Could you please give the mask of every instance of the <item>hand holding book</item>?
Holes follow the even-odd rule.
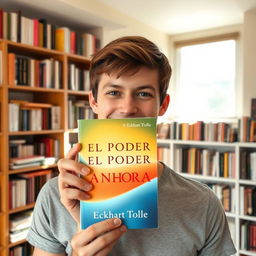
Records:
[[[60,172],[58,181],[61,199],[62,203],[76,222],[78,227],[78,231],[71,240],[71,243],[74,255],[79,251],[83,251],[90,255],[94,255],[100,252],[103,255],[107,255],[112,249],[112,248],[117,241],[126,231],[126,227],[122,223],[120,219],[109,219],[92,225],[84,230],[80,230],[80,200],[86,200],[91,196],[87,193],[93,188],[85,179],[81,179],[79,175],[85,176],[89,174],[89,169],[83,164],[76,161],[77,155],[81,148],[81,144],[76,144],[68,153],[66,157],[58,162],[58,167]]]
[[[78,225],[80,222],[80,211],[79,200],[85,200],[91,197],[88,193],[92,188],[92,185],[88,183],[85,179],[81,179],[78,175],[88,175],[90,171],[86,165],[80,163],[76,160],[78,153],[81,149],[81,144],[76,144],[68,153],[66,157],[58,161],[58,165],[59,173],[60,171],[58,182],[61,200],[62,203],[71,215]]]

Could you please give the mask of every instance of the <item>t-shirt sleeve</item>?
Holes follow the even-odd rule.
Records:
[[[51,205],[49,199],[50,201],[51,188],[49,182],[44,185],[39,194],[34,208],[33,217],[32,223],[29,231],[27,237],[27,241],[32,245],[44,251],[52,253],[65,253],[65,248],[56,238],[54,234],[52,226],[55,222],[52,220],[58,216],[52,216],[49,214]]]
[[[210,191],[208,211],[206,227],[206,239],[205,243],[203,247],[197,255],[204,256],[214,256],[219,255],[226,256],[230,256],[236,253],[236,250],[232,241],[225,213],[220,201],[212,191]]]

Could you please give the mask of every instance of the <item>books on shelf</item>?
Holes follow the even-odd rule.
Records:
[[[10,242],[13,243],[25,239],[32,221],[32,211],[30,210],[31,211],[22,212],[18,214],[11,216],[10,221]]]
[[[235,213],[236,209],[236,202],[235,197],[236,199],[235,191],[236,193],[235,187],[230,185],[225,184],[207,183],[208,186],[214,191],[216,195],[222,203],[225,212],[228,212]]]
[[[68,75],[69,81],[69,89],[75,91],[89,91],[90,89],[90,84],[89,71],[84,69],[82,69],[76,66],[76,65],[72,63],[70,64],[69,65],[69,77]]]
[[[238,129],[235,124],[230,124],[222,122],[215,123],[209,122],[211,123],[206,123],[202,121],[198,121],[192,124],[188,123],[179,123],[174,121],[169,124],[169,135],[164,137],[174,140],[184,140],[207,141],[230,142],[237,142],[237,137]],[[164,127],[167,132],[167,127]],[[162,130],[159,128],[160,132]],[[161,124],[158,125],[161,127]],[[164,125],[167,126],[167,124]]]
[[[1,38],[15,42],[19,42],[25,44],[63,51],[68,53],[77,54],[89,57],[94,54],[98,47],[98,41],[94,35],[90,33],[79,33],[72,30],[66,27],[56,27],[56,25],[51,24],[44,18],[40,19],[34,18],[29,18],[22,15],[21,11],[13,12],[7,12],[0,8],[0,18],[2,17],[0,24],[0,38]]]
[[[25,101],[15,100],[11,100],[9,104],[9,132],[26,131],[33,131],[48,130],[50,129],[55,130],[60,129],[61,125],[61,111],[60,106],[56,106],[46,103],[36,103]]]
[[[254,186],[240,186],[240,192],[239,190],[240,198],[240,213],[241,215],[256,216],[256,187]]]
[[[37,138],[33,141],[29,143],[26,142],[26,139],[15,140],[10,140],[9,143],[10,169],[19,169],[33,166],[54,164],[60,156],[60,144],[59,140],[45,137],[46,138]]]
[[[12,248],[10,248],[9,255],[10,256],[24,256],[33,255],[33,248],[30,244],[26,243],[24,244],[23,244],[16,246]]]
[[[243,221],[245,222],[241,223],[240,230],[241,228],[241,234],[240,236],[241,240],[240,247],[241,245],[241,250],[254,251],[256,250],[256,223],[248,221]]]
[[[256,181],[256,152],[254,152],[247,150],[242,150],[240,156],[240,179],[247,179],[251,180]]]
[[[14,54],[16,53],[8,53],[8,82],[9,86],[18,85],[41,88],[49,88],[60,89],[62,84],[62,63],[58,60],[52,58],[40,60],[25,56]]]
[[[46,158],[43,156],[26,156],[28,157],[16,158],[10,158],[10,162],[9,166],[12,170],[25,168],[35,166],[39,166],[43,164],[43,160]]]
[[[27,173],[18,174],[11,176],[11,178],[9,182],[9,208],[12,209],[19,207],[25,206],[29,204],[34,203],[36,199],[39,192],[44,184],[51,178],[52,178],[53,172],[50,168],[46,170],[41,170],[33,172]]]
[[[252,98],[251,101],[251,118],[254,120],[256,120],[256,98]]]
[[[129,118],[127,119],[109,119],[79,120],[79,141],[82,145],[82,149],[79,153],[79,161],[88,165],[91,171],[85,178],[95,187],[90,193],[90,199],[80,202],[80,216],[82,229],[102,220],[116,217],[121,218],[126,227],[130,229],[151,228],[157,228],[158,224],[157,211],[158,213],[157,196],[157,154],[156,131],[156,118]]]
[[[170,153],[171,155],[170,149],[169,147],[161,146],[163,145],[158,145],[157,153],[158,157],[158,160],[163,162],[164,163],[168,166],[170,166]]]
[[[216,150],[210,149],[195,148],[193,147],[190,148],[186,147],[182,147],[174,149],[175,160],[175,164],[174,169],[179,172],[187,173],[192,174],[198,174],[206,176],[222,177],[227,178],[235,178],[236,167],[235,166],[235,152],[220,152]]]
[[[251,118],[252,117],[244,116],[240,119],[239,120],[239,137],[241,142],[256,142],[256,120]]]
[[[84,119],[92,119],[94,118],[94,114],[90,106],[89,105],[88,101],[79,100],[73,101],[74,100],[69,100],[68,103],[68,119],[69,129],[73,129],[78,127],[78,125],[77,120]]]

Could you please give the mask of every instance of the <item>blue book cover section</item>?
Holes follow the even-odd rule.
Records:
[[[90,193],[91,199],[80,202],[80,214],[81,228],[84,229],[93,224],[111,218],[120,218],[128,229],[158,228],[158,196],[157,189],[158,185],[157,170],[157,152],[156,129],[156,118],[130,118],[128,119],[109,119],[87,120],[79,120],[79,133],[78,140],[82,145],[82,149],[79,154],[79,161],[89,166],[91,173],[83,178],[89,181],[93,185],[93,189]]]

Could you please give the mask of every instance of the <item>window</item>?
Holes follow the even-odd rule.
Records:
[[[211,120],[235,118],[236,114],[236,39],[228,39],[219,41],[198,43],[197,44],[177,46],[177,56],[176,69],[177,69],[175,101],[175,115],[177,120],[189,121],[202,120],[204,121]]]

